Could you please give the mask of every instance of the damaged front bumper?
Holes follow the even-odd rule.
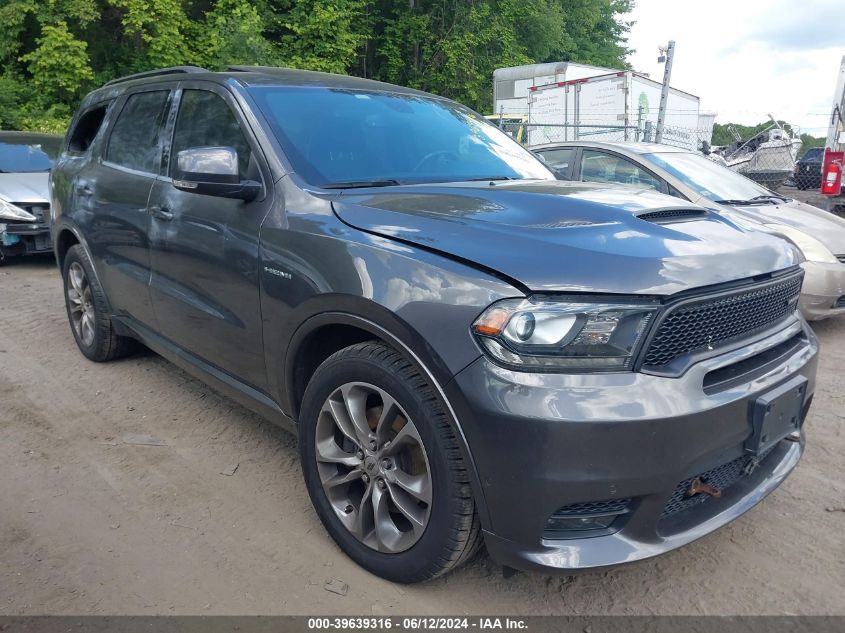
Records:
[[[32,223],[0,221],[0,250],[3,256],[15,256],[45,253],[52,250],[49,226],[45,223]]]

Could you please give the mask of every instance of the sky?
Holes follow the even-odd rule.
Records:
[[[711,0],[693,2],[689,0],[635,0],[636,6],[625,19],[635,21],[630,33],[628,46],[637,50],[628,57],[634,69],[662,82],[663,66],[657,62],[658,46],[676,40],[671,85],[700,97],[701,110],[718,112],[717,123],[755,124],[766,120],[769,113],[815,136],[826,135],[839,64],[845,52],[845,0]]]

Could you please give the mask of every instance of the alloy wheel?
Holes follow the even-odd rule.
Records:
[[[71,323],[77,335],[85,346],[92,346],[95,336],[95,310],[91,288],[83,267],[77,262],[73,262],[68,269],[68,278],[66,284],[66,290],[69,303]]]
[[[409,549],[422,537],[428,523],[432,501],[432,481],[427,454],[416,426],[395,399],[382,389],[370,384],[356,382],[343,384],[329,396],[323,405],[316,426],[316,461],[321,484],[328,500],[340,521],[357,540],[379,552],[396,553]]]

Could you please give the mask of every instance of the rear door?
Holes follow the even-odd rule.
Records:
[[[153,328],[155,321],[148,287],[150,278],[150,260],[148,238],[149,222],[148,203],[153,184],[161,168],[162,148],[161,129],[172,95],[168,87],[151,87],[124,97],[116,105],[117,116],[109,132],[99,161],[92,163],[76,181],[77,195],[88,198],[93,214],[88,230],[88,243],[99,264],[99,277],[112,307],[117,314],[128,315]]]
[[[185,82],[177,95],[178,110],[169,127],[172,132],[165,173],[155,182],[150,200],[151,293],[161,335],[210,364],[259,389],[266,388],[266,381],[259,288],[259,229],[271,205],[271,180],[259,148],[234,99],[224,88],[207,82]],[[198,194],[174,188],[171,176],[179,152],[186,149],[210,146],[233,147],[238,153],[241,178],[264,182],[264,192],[252,202]]]

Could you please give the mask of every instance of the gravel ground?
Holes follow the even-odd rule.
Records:
[[[28,260],[0,270],[0,614],[561,614],[845,614],[845,483],[842,478],[845,449],[845,319],[814,325],[823,346],[815,403],[807,422],[808,447],[800,466],[781,488],[738,521],[676,552],[627,568],[570,577],[520,573],[506,580],[484,553],[460,571],[422,586],[396,586],[369,575],[343,556],[319,524],[302,483],[294,439],[149,352],[108,365],[88,362],[76,350],[63,309],[60,278],[51,260]],[[349,585],[345,597],[326,590],[324,584],[333,578]],[[126,444],[140,435],[162,440],[159,446]]]

